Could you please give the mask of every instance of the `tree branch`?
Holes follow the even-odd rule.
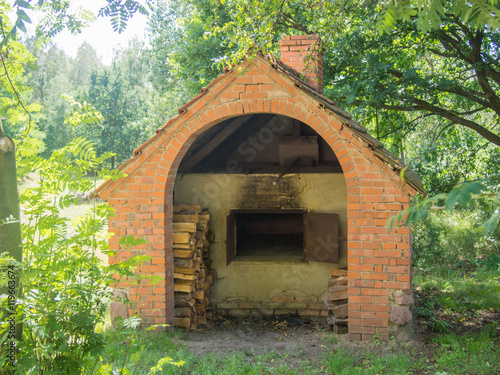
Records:
[[[449,89],[445,88],[439,88],[438,86],[437,90],[440,91],[446,92],[453,93],[468,99],[477,103],[484,107],[493,109],[490,102],[487,100],[477,97],[480,96],[487,97],[487,95],[482,93],[476,92],[473,90],[468,90],[458,87],[454,87]]]
[[[15,86],[12,81],[7,68],[4,57],[2,52],[0,52],[0,57],[3,68],[5,72],[5,75],[17,99],[17,105],[20,105],[28,117],[28,126],[27,131],[22,140],[24,140],[29,133],[31,129],[32,118],[31,114],[26,108],[22,102],[19,94]],[[2,20],[0,17],[0,31],[5,39],[6,38]]]
[[[435,49],[431,48],[429,48],[429,51],[439,56],[446,58],[455,58],[459,57],[458,54],[449,54],[442,52],[439,51]]]
[[[415,104],[414,109],[417,110],[423,110],[437,114],[451,121],[456,124],[464,126],[470,129],[475,131],[488,141],[500,147],[500,136],[492,132],[486,128],[480,125],[475,122],[465,119],[450,111],[433,105],[423,100],[415,98],[410,99],[410,101]]]

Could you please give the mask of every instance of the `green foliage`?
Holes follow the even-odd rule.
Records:
[[[213,34],[213,28],[222,24],[228,20],[227,14],[230,10],[221,3],[217,3],[201,1],[163,0],[157,3],[149,21],[151,45],[152,77],[153,86],[163,95],[169,95],[173,101],[173,108],[167,105],[167,110],[175,110],[191,97],[199,93],[200,89],[206,85],[222,73],[223,66],[219,64],[223,59],[234,47],[234,35]]]
[[[444,211],[453,212],[457,206],[465,207],[470,203],[474,196],[477,196],[487,190],[485,183],[484,182],[466,182],[456,185],[448,194],[439,194],[421,201],[409,208],[390,218],[385,226],[391,231],[394,227],[402,223],[407,227],[411,223],[416,224],[420,221],[427,218],[430,211],[439,209],[439,204],[444,204]],[[484,235],[489,236],[494,235],[498,228],[498,222],[500,206],[499,192],[490,209],[494,213],[482,225],[484,229]]]
[[[72,128],[83,125],[83,126],[97,124],[104,119],[101,113],[94,108],[89,104],[85,102],[81,104],[77,102],[72,98],[67,96],[63,96],[71,105],[74,110],[73,114],[69,117],[65,119],[64,124]]]
[[[439,121],[427,119],[427,124],[422,123],[410,134],[405,138],[405,151],[406,161],[411,169],[417,173],[427,189],[428,195],[450,191],[452,187],[463,181],[475,181],[489,179],[488,186],[494,186],[500,183],[500,149],[481,140],[480,136],[467,129],[454,128],[450,126],[442,130]]]
[[[134,94],[121,71],[114,67],[110,68],[104,68],[99,72],[95,71],[91,73],[88,89],[81,96],[84,101],[93,105],[102,115],[98,122],[94,121],[87,125],[80,122],[76,134],[87,137],[95,142],[99,153],[108,152],[115,152],[120,163],[129,158],[132,154],[133,149],[139,145],[141,140],[145,140],[144,135],[136,122],[145,111],[142,98]],[[114,169],[114,157],[110,168]]]
[[[23,296],[18,296],[18,319],[24,323],[24,340],[18,344],[19,354],[16,370],[31,374],[46,372],[53,374],[70,372],[75,373],[89,360],[101,353],[104,343],[102,336],[95,328],[104,322],[108,303],[113,298],[112,287],[120,278],[126,277],[129,282],[142,279],[134,276],[134,269],[149,258],[142,256],[134,257],[124,262],[108,266],[103,263],[103,257],[115,254],[108,250],[107,220],[113,213],[108,204],[97,204],[87,214],[72,221],[61,215],[61,210],[75,203],[75,193],[89,193],[94,187],[92,181],[84,177],[99,166],[110,154],[97,157],[91,142],[78,138],[63,149],[55,151],[49,159],[45,160],[38,157],[24,158],[19,161],[19,165],[28,165],[40,175],[40,185],[24,190],[21,195],[21,202],[27,220],[22,224],[24,257],[21,269]],[[130,248],[142,244],[142,240],[126,238],[121,243],[122,248]],[[5,334],[5,324],[1,331]]]
[[[381,32],[388,32],[395,28],[398,21],[410,22],[411,19],[417,16],[417,23],[418,27],[421,31],[428,32],[441,26],[442,18],[450,15],[463,20],[464,23],[474,25],[480,28],[491,28],[496,29],[500,28],[500,2],[496,0],[475,0],[471,1],[457,0],[450,1],[438,0],[421,0],[417,1],[401,0],[390,0],[382,5],[381,14],[377,22],[377,26]]]
[[[370,373],[375,374],[383,373],[398,374],[407,374],[411,373],[415,366],[415,361],[409,356],[403,353],[398,354],[394,353],[382,355],[372,352],[362,350],[354,351],[345,348],[334,351],[336,352],[327,356],[327,364],[328,372],[341,375],[349,375]]]
[[[497,236],[484,236],[481,225],[487,213],[481,214],[480,209],[474,210],[461,210],[450,213],[441,211],[430,213],[425,219],[421,219],[413,225],[412,232],[414,237],[413,248],[413,264],[415,268],[430,272],[436,272],[441,268],[447,269],[447,266],[454,264],[462,260],[472,261],[477,258],[487,258],[500,251],[500,244]]]
[[[103,67],[93,48],[86,43],[81,45],[74,59],[68,57],[55,46],[49,45],[42,48],[34,44],[30,46],[38,60],[38,66],[27,75],[35,88],[31,96],[31,100],[42,107],[40,114],[34,117],[41,134],[51,135],[42,137],[45,147],[42,155],[48,157],[52,151],[65,145],[76,136],[82,136],[94,141],[99,152],[115,152],[119,162],[126,160],[132,155],[132,151],[153,134],[155,129],[165,121],[164,108],[158,108],[152,98],[153,94],[149,80],[149,65],[144,44],[132,39],[128,47],[116,50],[112,66]],[[98,115],[97,110],[104,115]]]
[[[120,33],[124,31],[127,25],[127,21],[136,13],[138,12],[144,15],[148,14],[147,6],[150,10],[152,8],[153,0],[146,0],[146,6],[142,5],[140,2],[132,0],[127,0],[123,2],[121,1],[108,1],[108,4],[99,10],[99,16],[103,16],[110,17],[112,27],[114,31]]]
[[[106,363],[102,354],[96,358],[96,362],[89,368],[85,369],[84,373],[108,375],[115,374],[134,374],[138,371],[145,374],[152,375],[159,371],[163,372],[163,367],[167,365],[173,365],[179,367],[183,366],[185,362],[181,360],[176,362],[170,357],[163,357],[156,360],[154,365],[146,372],[146,367],[144,362],[149,359],[146,353],[151,344],[151,340],[156,338],[154,334],[147,334],[138,331],[141,321],[139,317],[133,316],[123,320],[118,318],[114,324],[114,328],[107,331],[104,336],[108,344],[105,350],[109,352],[109,347],[113,347],[112,342],[120,343],[120,349],[121,354],[116,363]],[[148,330],[158,329],[160,325],[148,327]],[[156,349],[162,346],[157,345]],[[122,343],[126,343],[125,347]]]
[[[31,20],[27,13],[30,11],[37,11],[39,15],[43,16],[36,26],[37,36],[47,40],[65,29],[69,30],[73,34],[78,34],[89,23],[95,20],[95,15],[91,12],[81,7],[75,9],[71,7],[69,0],[15,0],[12,7],[15,11],[16,17],[13,27],[8,30],[8,32],[3,32],[0,48],[4,47],[11,41],[17,39],[18,30],[24,33],[27,31],[26,24],[31,24]],[[135,13],[148,14],[147,8],[152,9],[153,0],[145,0],[145,6],[140,2],[133,0],[109,0],[107,5],[100,9],[98,15],[102,17],[109,17],[114,30],[120,33],[124,31],[128,21]],[[2,5],[6,2],[2,1]]]
[[[498,370],[498,359],[500,355],[500,348],[495,340],[495,336],[493,332],[486,330],[480,334],[463,336],[455,334],[451,334],[439,336],[433,341],[437,347],[434,357],[437,366],[437,370],[443,370],[450,374],[495,374]]]

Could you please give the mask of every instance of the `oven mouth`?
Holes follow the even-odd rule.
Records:
[[[234,210],[233,220],[235,239],[235,261],[292,261],[299,262],[304,259],[304,211],[296,210]]]

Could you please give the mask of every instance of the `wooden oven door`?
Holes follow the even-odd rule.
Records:
[[[305,235],[304,242],[305,246],[304,255],[304,261],[313,261],[339,264],[339,215],[330,213],[318,213],[308,212],[306,216]]]

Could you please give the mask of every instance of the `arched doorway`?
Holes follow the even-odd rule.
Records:
[[[316,317],[326,312],[322,299],[327,292],[331,268],[347,268],[347,187],[341,165],[328,143],[312,128],[299,120],[277,114],[258,113],[228,118],[200,134],[186,152],[179,165],[173,189],[173,205],[198,205],[210,212],[213,241],[210,246],[210,265],[218,274],[210,295],[210,302],[217,311],[237,316],[282,314],[289,313]],[[174,254],[177,246],[174,242]]]

